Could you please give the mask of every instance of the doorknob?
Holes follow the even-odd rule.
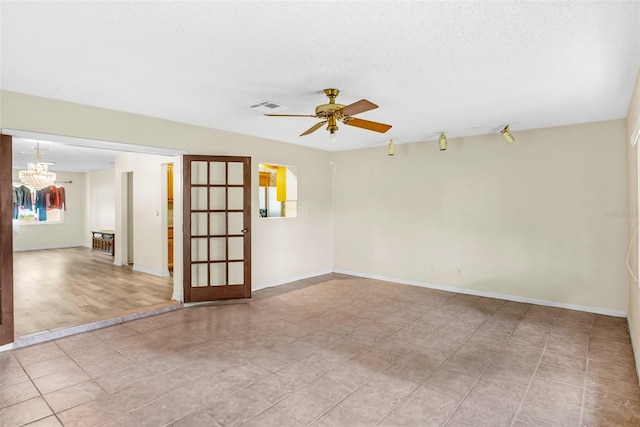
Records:
[[[242,233],[246,233],[250,231],[248,228],[243,229],[241,231]]]

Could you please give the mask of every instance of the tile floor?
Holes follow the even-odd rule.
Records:
[[[333,274],[256,292],[251,303],[191,307],[0,354],[0,424],[4,427],[27,425],[38,426],[301,426],[640,426],[640,393],[625,319],[459,294]]]

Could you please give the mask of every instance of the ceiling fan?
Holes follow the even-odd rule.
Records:
[[[317,130],[325,124],[328,124],[326,129],[330,132],[330,136],[332,143],[335,139],[335,133],[338,129],[337,123],[338,121],[348,125],[383,133],[389,130],[393,126],[385,124],[352,117],[354,115],[377,108],[379,106],[365,99],[356,102],[349,105],[344,105],[335,103],[335,99],[339,94],[339,89],[324,89],[325,94],[329,99],[329,103],[316,106],[314,115],[266,114],[266,116],[291,117],[312,117],[324,119],[301,134],[300,136],[311,134]]]

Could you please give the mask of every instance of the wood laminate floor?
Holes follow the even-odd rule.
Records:
[[[144,273],[133,271],[130,266],[115,266],[111,256],[82,247],[14,252],[14,311],[16,336],[79,325],[119,315],[170,301],[172,293],[172,277],[159,277]]]

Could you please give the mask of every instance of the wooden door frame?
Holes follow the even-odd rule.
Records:
[[[251,178],[251,158],[238,156],[189,155],[183,156],[182,169],[183,216],[182,220],[183,224],[182,236],[183,240],[183,299],[185,303],[230,299],[251,298]],[[244,289],[240,293],[236,286],[229,286],[225,291],[219,292],[219,296],[214,299],[204,299],[192,296],[191,277],[191,178],[191,161],[201,161],[239,162],[243,163],[243,222],[245,227],[243,231],[244,235],[243,257],[244,263]],[[226,238],[230,237],[227,229]],[[221,291],[223,287],[219,287]]]
[[[14,341],[13,274],[13,241],[12,208],[12,136],[1,134],[0,141],[0,346]]]

